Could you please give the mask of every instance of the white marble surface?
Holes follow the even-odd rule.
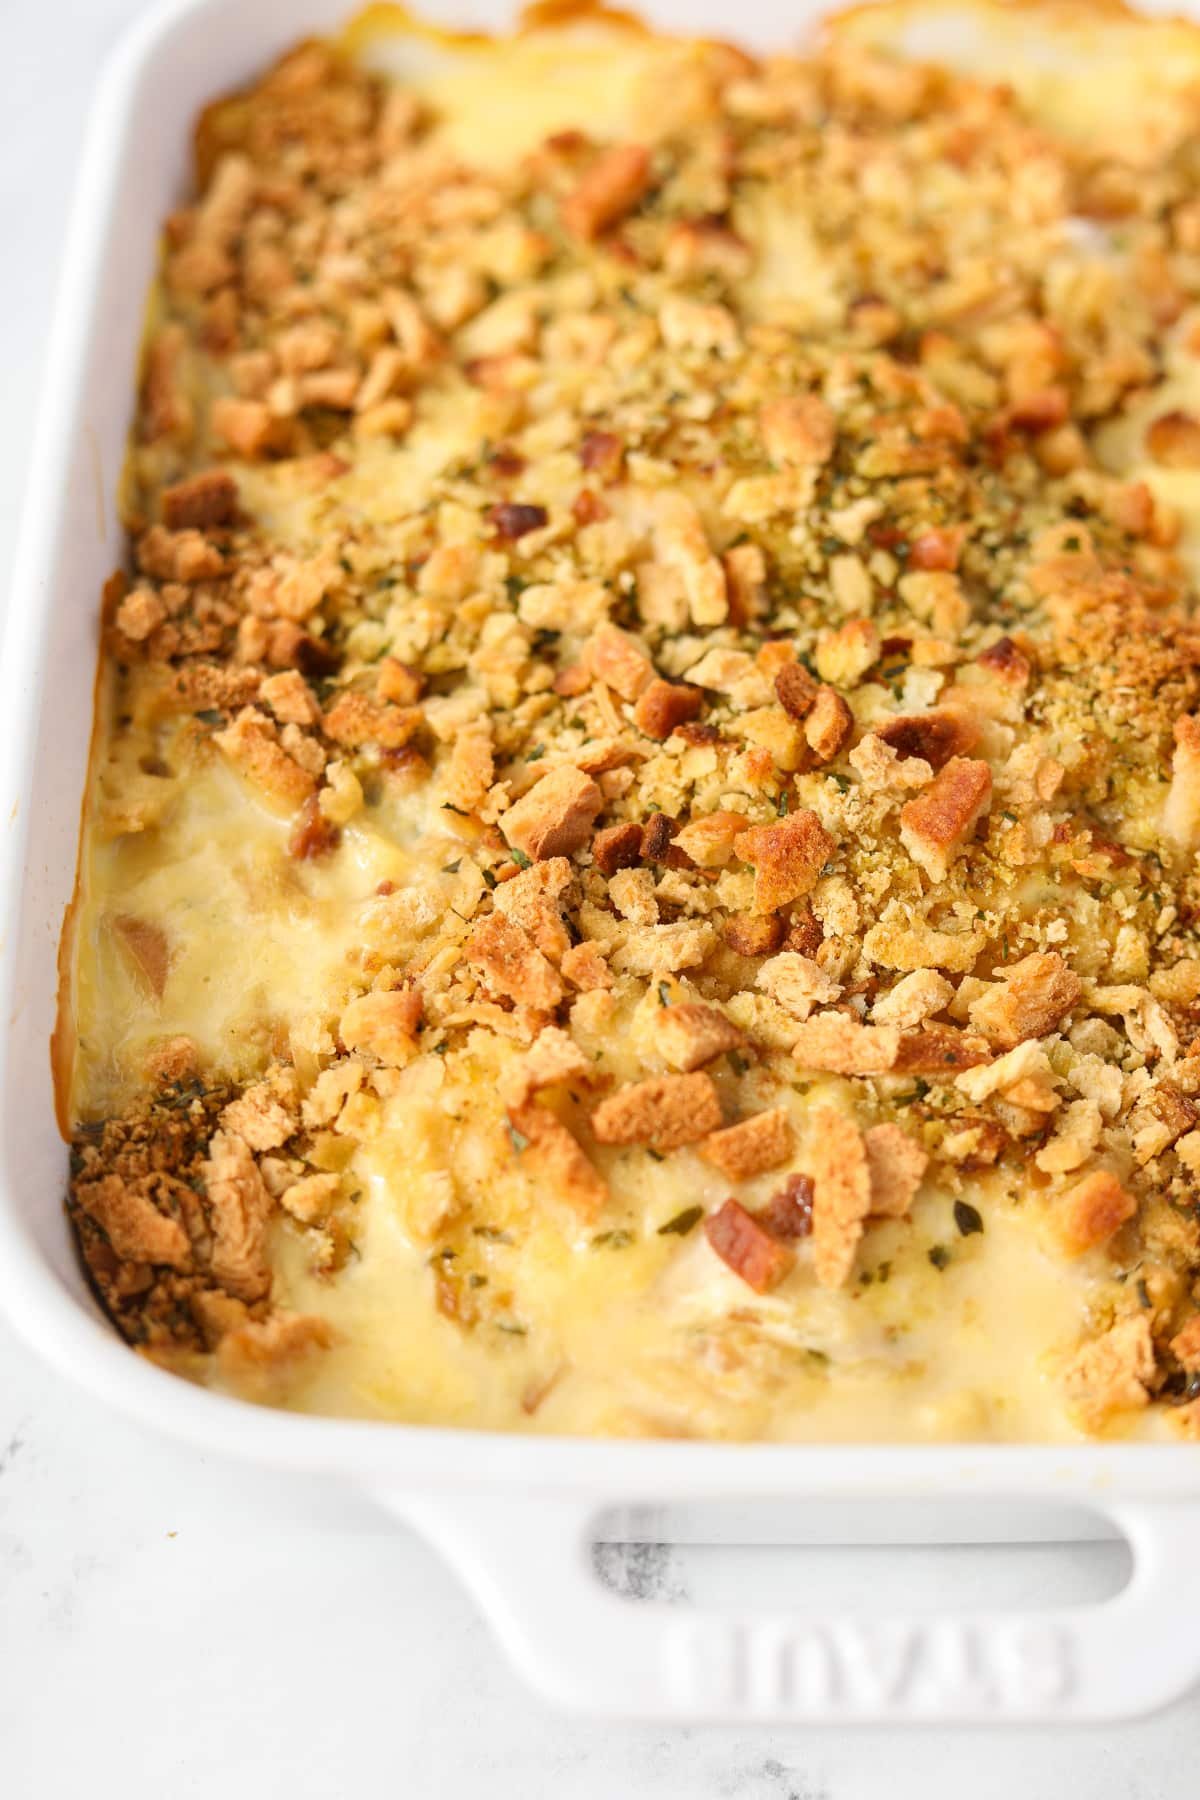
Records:
[[[1200,1788],[1200,1695],[1147,1722],[1101,1730],[933,1733],[680,1730],[583,1724],[551,1713],[517,1684],[457,1580],[423,1545],[354,1497],[245,1473],[170,1447],[99,1411],[36,1363],[0,1322],[0,1793],[7,1800],[109,1799],[358,1800],[401,1794],[417,1800],[530,1800],[543,1794],[594,1800],[865,1800],[880,1794],[975,1800],[1184,1800]],[[145,0],[4,0],[5,54],[0,61],[0,241],[5,247],[0,336],[0,587],[6,584],[57,254],[86,102],[105,49]],[[907,1580],[929,1597],[1073,1599],[1114,1584],[1122,1559],[1112,1546],[914,1553],[903,1563],[879,1553],[681,1552],[605,1558],[625,1585],[720,1600],[752,1580],[758,1591],[820,1596]]]

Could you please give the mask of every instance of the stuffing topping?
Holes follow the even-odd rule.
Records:
[[[87,811],[70,1210],[92,1282],[123,1333],[154,1355],[237,1382],[278,1384],[334,1343],[320,1304],[350,1265],[365,1291],[385,1277],[369,1222],[386,1195],[389,1242],[414,1261],[438,1329],[474,1333],[556,1430],[597,1382],[531,1285],[587,1267],[614,1319],[662,1276],[653,1352],[611,1406],[606,1430],[785,1430],[799,1331],[813,1382],[832,1382],[885,1334],[907,1370],[913,1319],[958,1315],[967,1263],[982,1277],[1002,1214],[1047,1250],[1087,1331],[1057,1390],[1089,1429],[1152,1400],[1197,1430],[1200,1129],[1200,646],[1186,546],[1200,425],[1176,400],[1200,302],[1200,221],[1186,148],[1200,129],[1200,86],[1182,81],[1136,154],[1066,135],[1035,94],[879,56],[840,25],[808,61],[639,39],[626,140],[605,132],[603,107],[510,155],[462,150],[440,89],[393,78],[311,40],[201,116],[194,190],[167,221],[123,493],[130,552],[101,599],[105,702]],[[739,1303],[677,1300],[710,1249],[743,1279]],[[1002,1258],[980,1314],[1004,1305]],[[818,288],[794,274],[817,244]]]

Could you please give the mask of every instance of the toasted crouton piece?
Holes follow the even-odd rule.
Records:
[[[930,785],[905,804],[900,813],[900,839],[907,851],[933,881],[944,880],[956,855],[965,846],[978,821],[990,804],[993,782],[988,764],[957,756],[948,761]]]
[[[1073,1258],[1105,1242],[1137,1212],[1137,1201],[1109,1170],[1095,1170],[1069,1189],[1062,1197],[1056,1209],[1056,1237],[1065,1255]]]
[[[730,1198],[705,1220],[704,1231],[709,1244],[717,1256],[757,1293],[767,1293],[786,1276],[794,1262],[794,1254],[734,1199]]]
[[[634,701],[654,680],[653,663],[643,646],[634,637],[606,621],[598,625],[584,646],[582,659],[593,675],[628,701]]]
[[[822,634],[815,652],[816,667],[823,681],[841,687],[852,688],[880,657],[881,643],[879,631],[873,620],[866,618],[852,618],[835,629]]]
[[[900,1126],[889,1122],[869,1128],[863,1135],[870,1176],[870,1214],[874,1217],[906,1217],[914,1195],[930,1162],[927,1154]]]
[[[279,1196],[279,1202],[283,1209],[300,1222],[307,1225],[317,1225],[326,1221],[341,1192],[341,1177],[335,1173],[312,1173],[286,1185]]]
[[[666,741],[679,726],[697,718],[703,706],[704,697],[701,689],[688,683],[674,684],[655,677],[641,693],[634,708],[634,724],[646,735],[658,741]]]
[[[408,744],[422,723],[423,715],[419,708],[401,707],[367,694],[344,690],[325,714],[323,727],[327,736],[347,748],[355,748],[374,742],[384,749],[399,749]]]
[[[320,720],[320,706],[308,684],[297,670],[288,669],[264,678],[259,687],[259,696],[281,723],[292,723],[302,726],[314,725]]]
[[[757,912],[771,912],[811,891],[836,845],[813,811],[801,809],[773,824],[757,826],[743,832],[735,841],[735,854],[755,868],[754,907]]]
[[[768,458],[779,466],[810,467],[823,465],[832,454],[836,437],[836,420],[832,409],[817,395],[781,396],[764,403],[759,412],[760,433]]]
[[[1155,1357],[1149,1319],[1143,1311],[1118,1321],[1100,1336],[1082,1345],[1065,1366],[1063,1377],[1064,1390],[1069,1403],[1085,1425],[1093,1429],[1102,1425],[1116,1412],[1145,1408],[1150,1396],[1146,1384],[1154,1377]]]
[[[683,586],[692,620],[698,626],[720,625],[729,614],[725,570],[711,549],[699,509],[685,493],[676,488],[658,490],[654,497],[656,520],[654,540],[657,561],[678,574]]]
[[[570,938],[563,920],[563,908],[573,876],[570,864],[565,857],[554,857],[537,863],[497,886],[493,893],[493,907],[527,932],[538,949],[554,963],[560,963],[570,950]]]
[[[1193,416],[1181,410],[1173,410],[1154,419],[1146,430],[1145,443],[1152,460],[1163,467],[1182,469],[1200,469],[1200,422]]]
[[[532,1098],[509,1109],[510,1134],[514,1151],[524,1172],[536,1178],[540,1186],[568,1201],[583,1218],[591,1220],[600,1212],[608,1199],[607,1185],[567,1126],[546,1106]]]
[[[156,1206],[150,1193],[129,1185],[118,1174],[107,1174],[96,1180],[76,1184],[75,1196],[81,1208],[103,1231],[114,1254],[123,1261],[160,1265],[180,1270],[189,1268],[192,1260],[191,1246],[183,1226]]]
[[[873,736],[893,750],[900,760],[916,759],[926,762],[935,771],[942,769],[952,758],[969,756],[979,743],[980,731],[977,722],[962,708],[947,706],[912,715],[899,715],[874,726]]]
[[[900,1046],[900,1033],[895,1027],[863,1025],[842,1013],[821,1013],[799,1025],[793,1055],[804,1069],[824,1070],[845,1075],[869,1075],[887,1072],[896,1064]]]
[[[778,950],[784,941],[786,933],[785,921],[777,915],[734,914],[726,922],[723,933],[725,943],[737,954],[745,957],[768,956]]]
[[[993,983],[969,1005],[968,1014],[972,1026],[998,1047],[1008,1049],[1028,1038],[1041,1037],[1052,1031],[1079,1000],[1082,990],[1081,983],[1058,952],[1032,953],[1018,962],[1002,968],[999,981]]]
[[[217,546],[196,529],[172,531],[156,524],[141,534],[136,543],[136,563],[142,572],[160,581],[192,584],[215,579],[225,571],[225,560]]]
[[[422,996],[415,988],[400,988],[389,991],[372,991],[351,1001],[343,1011],[339,1024],[339,1036],[348,1051],[371,1053],[387,1066],[402,1067],[411,1057],[422,1010]]]
[[[654,1045],[669,1067],[680,1072],[691,1072],[724,1052],[740,1047],[745,1041],[743,1034],[734,1023],[715,1007],[696,1002],[681,1002],[657,1009],[654,1028]]]
[[[894,1068],[895,1072],[919,1075],[951,1075],[964,1070],[970,1070],[991,1061],[991,1050],[986,1040],[940,1022],[930,1022],[915,1031],[902,1030]]]
[[[228,445],[238,455],[250,461],[284,448],[290,435],[290,421],[276,417],[264,401],[223,396],[213,400],[210,412],[210,424],[213,435]]]
[[[746,829],[746,817],[735,812],[717,811],[692,819],[676,833],[673,841],[700,868],[723,867],[733,854],[736,840]]]
[[[596,782],[577,768],[565,766],[549,771],[503,815],[499,824],[510,846],[521,851],[535,862],[554,857],[568,857],[589,839],[594,821],[604,802],[604,796]]]
[[[823,684],[818,690],[803,725],[804,736],[817,763],[825,763],[834,759],[849,739],[853,729],[853,715],[847,703],[832,687]]]
[[[251,1085],[240,1096],[225,1107],[220,1116],[221,1129],[239,1135],[253,1151],[261,1153],[281,1147],[298,1127],[293,1076],[288,1072],[276,1069],[274,1077]]]
[[[522,1058],[513,1087],[514,1104],[520,1105],[532,1095],[547,1087],[574,1080],[584,1086],[593,1085],[599,1080],[595,1067],[566,1031],[554,1026],[545,1026]]]
[[[603,151],[585,172],[560,207],[564,228],[574,236],[590,241],[621,219],[635,207],[646,191],[650,180],[650,159],[648,150],[639,144],[613,146]]]
[[[598,1106],[592,1115],[592,1128],[599,1142],[614,1144],[643,1144],[664,1153],[701,1139],[721,1125],[721,1110],[716,1088],[708,1075],[699,1072],[656,1077],[621,1088]]]
[[[603,829],[595,834],[592,845],[592,852],[596,864],[603,874],[610,876],[620,870],[635,867],[641,861],[642,827],[637,821],[629,821]]]
[[[745,1181],[788,1160],[794,1149],[794,1131],[784,1108],[774,1108],[754,1115],[708,1136],[700,1145],[700,1155],[720,1170],[731,1182]]]
[[[491,913],[478,924],[467,941],[464,952],[467,961],[484,972],[489,987],[513,1001],[544,1011],[551,1011],[563,997],[562,982],[548,958],[539,950],[528,932],[501,913]]]
[[[813,1182],[812,1234],[815,1270],[819,1284],[828,1288],[841,1287],[849,1278],[866,1221],[871,1209],[871,1182],[867,1151],[855,1121],[831,1106],[817,1107],[813,1115],[810,1171]]]
[[[592,942],[585,942],[567,950],[562,957],[560,966],[564,978],[583,993],[602,991],[613,986],[613,977],[598,946]]]
[[[193,528],[202,530],[228,524],[237,509],[237,486],[227,471],[210,468],[168,486],[162,492],[163,523],[171,530]]]

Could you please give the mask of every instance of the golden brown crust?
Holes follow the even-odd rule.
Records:
[[[904,805],[900,817],[900,837],[907,851],[934,881],[944,880],[955,855],[960,852],[991,799],[992,775],[986,762],[955,756],[941,769],[930,786]]]
[[[571,855],[588,840],[596,816],[602,808],[605,797],[596,782],[576,768],[564,767],[547,774],[502,816],[501,827],[510,845],[533,861]]]
[[[1136,395],[1148,454],[1179,481],[1196,460],[1197,422],[1159,387],[1172,334],[1196,299],[1200,229],[1185,155],[1151,147],[1138,180],[1025,115],[1014,93],[880,59],[846,44],[803,64],[696,48],[689,82],[659,100],[644,144],[598,142],[589,119],[509,167],[446,158],[416,96],[312,43],[204,115],[197,196],[170,218],[129,468],[133,577],[110,588],[103,619],[121,768],[138,769],[104,829],[144,831],[156,803],[220,757],[288,824],[279,880],[293,896],[334,885],[365,837],[399,849],[396,883],[384,881],[289,1096],[259,1073],[227,1090],[85,1131],[73,1215],[102,1295],[130,1337],[206,1350],[234,1333],[274,1355],[257,1224],[266,1196],[292,1232],[342,1232],[350,1205],[311,1135],[356,1137],[409,1062],[510,1049],[530,1132],[516,1163],[595,1213],[604,1187],[564,1119],[634,1012],[719,1142],[753,1144],[785,1106],[724,1129],[702,1060],[732,1050],[718,1077],[735,1115],[825,1076],[849,1112],[816,1212],[823,1280],[853,1267],[866,1158],[869,1215],[907,1218],[922,1156],[944,1183],[985,1167],[1005,1195],[1044,1181],[1048,1214],[1095,1251],[1098,1327],[1134,1288],[1135,1261],[1174,1286],[1124,1365],[1145,1395],[1200,1265],[1191,1201],[1200,1164],[1193,980],[1200,815],[1200,652],[1178,522],[1159,485],[1110,475],[1105,433]],[[147,1008],[171,1008],[180,940],[138,903],[101,927]],[[777,315],[765,207],[822,245],[819,323],[799,291]],[[596,1116],[681,1143],[678,1104],[620,1088]],[[150,1079],[199,1083],[196,1047],[151,1036],[137,1054]],[[1107,237],[1104,259],[1078,244],[1081,216]],[[288,1043],[277,1020],[263,1020],[264,1056]],[[1090,1365],[1070,1382],[1112,1388]]]
[[[560,1196],[585,1218],[592,1219],[602,1210],[608,1199],[607,1186],[571,1132],[548,1107],[532,1099],[509,1110],[512,1142],[522,1170],[544,1184],[550,1194]]]
[[[834,842],[813,812],[803,808],[776,824],[757,826],[740,834],[734,844],[735,855],[755,868],[754,905],[758,912],[771,912],[811,891],[823,866],[835,848]]]
[[[775,1108],[754,1115],[708,1136],[700,1145],[700,1154],[734,1182],[746,1181],[787,1161],[793,1152],[795,1143],[794,1133],[785,1109]]]
[[[1062,1197],[1056,1210],[1056,1235],[1065,1255],[1074,1257],[1103,1244],[1137,1212],[1137,1201],[1109,1170],[1095,1170],[1068,1190]]]
[[[708,1074],[690,1073],[656,1077],[622,1087],[597,1107],[591,1117],[592,1129],[599,1142],[618,1145],[645,1144],[662,1154],[704,1138],[721,1124],[721,1109],[717,1090]]]

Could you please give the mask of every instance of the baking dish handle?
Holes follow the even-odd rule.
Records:
[[[1137,1716],[1177,1698],[1200,1677],[1200,1560],[1193,1552],[1200,1513],[1195,1504],[1155,1501],[1105,1504],[1104,1510],[1131,1543],[1133,1575],[1123,1592],[1099,1605],[1034,1613],[947,1613],[913,1616],[718,1613],[620,1597],[604,1586],[594,1566],[590,1526],[601,1509],[593,1502],[563,1497],[519,1499],[487,1494],[419,1496],[391,1491],[377,1498],[441,1549],[465,1580],[515,1665],[542,1695],[572,1710],[607,1716],[684,1722],[903,1723],[1067,1722]]]

